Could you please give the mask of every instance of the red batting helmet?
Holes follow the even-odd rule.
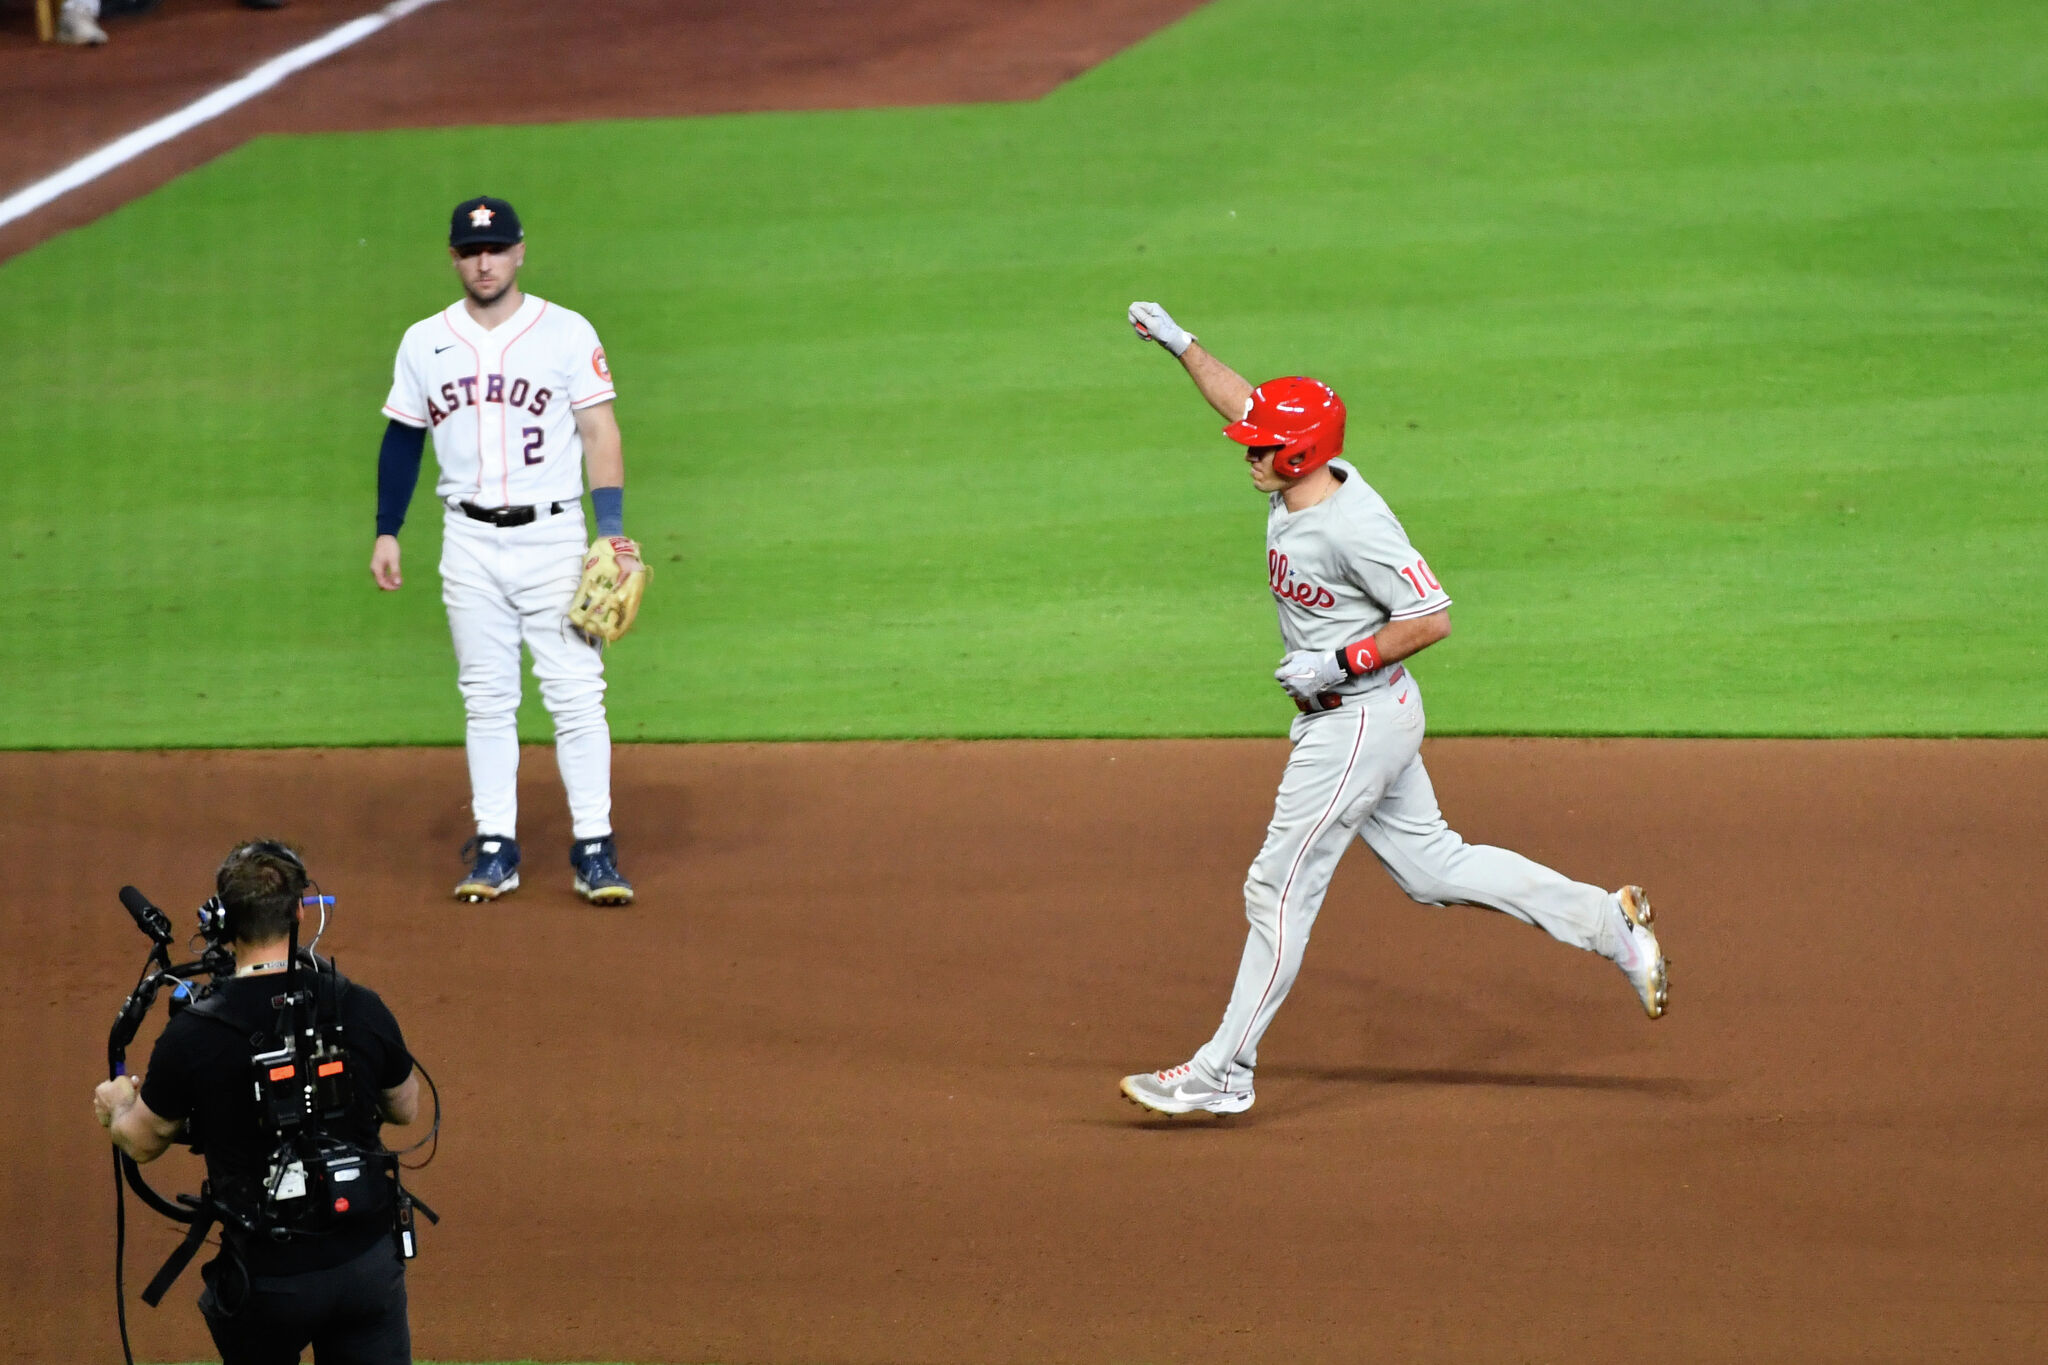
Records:
[[[1342,453],[1346,408],[1334,390],[1316,379],[1296,376],[1270,380],[1253,389],[1245,417],[1223,429],[1227,438],[1249,447],[1278,445],[1282,447],[1274,459],[1274,470],[1285,478],[1299,478]]]

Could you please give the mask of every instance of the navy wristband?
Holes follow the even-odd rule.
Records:
[[[597,522],[598,534],[602,536],[623,536],[623,488],[616,486],[592,488],[591,499]]]

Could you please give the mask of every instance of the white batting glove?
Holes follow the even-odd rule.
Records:
[[[1291,696],[1303,701],[1311,701],[1331,690],[1348,676],[1334,651],[1295,650],[1285,655],[1275,673],[1275,679]]]
[[[1154,302],[1134,302],[1129,307],[1128,318],[1139,339],[1156,341],[1177,359],[1196,338],[1179,326],[1161,306]]]

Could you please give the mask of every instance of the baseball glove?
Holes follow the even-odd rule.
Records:
[[[584,560],[583,571],[567,617],[572,626],[594,641],[615,642],[629,630],[637,615],[650,571],[644,565],[627,574],[622,574],[617,560],[621,554],[639,557],[639,546],[627,537],[601,537],[593,542]]]

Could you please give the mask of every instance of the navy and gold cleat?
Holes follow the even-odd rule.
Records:
[[[517,841],[511,837],[479,834],[464,844],[460,857],[476,856],[470,872],[454,889],[455,899],[471,903],[492,901],[516,889],[519,885],[518,869],[520,854]]]
[[[589,902],[596,905],[629,905],[634,899],[634,889],[618,870],[615,840],[610,834],[599,839],[579,840],[572,844],[570,859],[575,874],[573,887]]]

